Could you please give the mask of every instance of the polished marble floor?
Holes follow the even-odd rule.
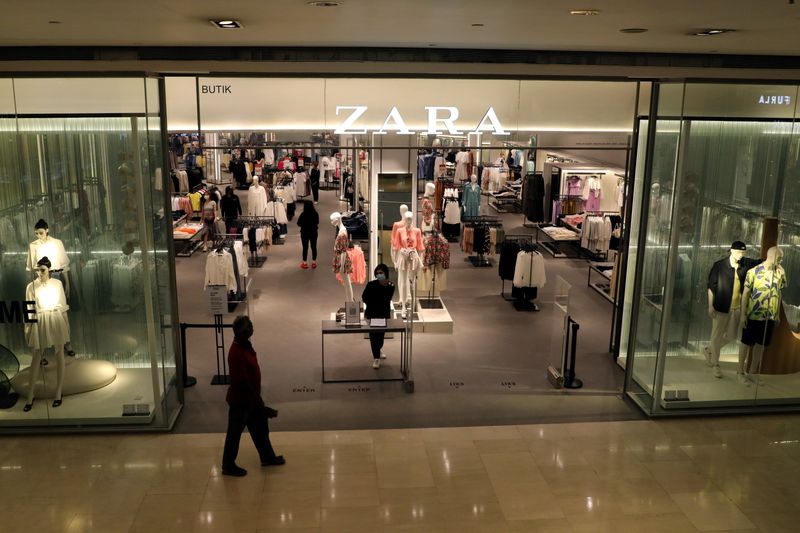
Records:
[[[486,427],[273,433],[273,444],[289,461],[284,467],[260,468],[251,442],[244,435],[239,463],[250,471],[246,478],[221,477],[219,463],[224,434],[153,434],[2,437],[0,449],[1,532],[168,532],[201,531],[242,532],[289,530],[296,532],[478,532],[665,532],[725,531],[796,532],[800,527],[800,509],[796,504],[800,486],[800,416],[778,416],[611,422]]]

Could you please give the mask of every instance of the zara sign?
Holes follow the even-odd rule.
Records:
[[[427,118],[427,129],[420,132],[432,135],[443,133],[454,135],[464,134],[464,131],[459,130],[456,124],[460,114],[458,107],[444,106],[426,106]],[[334,134],[366,134],[368,130],[364,127],[358,129],[357,122],[368,110],[369,106],[336,106],[336,116],[348,111],[350,113],[335,130]],[[378,134],[385,134],[390,132],[403,135],[411,135],[417,132],[411,130],[397,107],[393,106],[386,116],[380,129],[374,132]],[[496,135],[511,135],[503,127],[494,109],[490,106],[473,130],[466,132],[475,134],[486,133],[492,133]]]

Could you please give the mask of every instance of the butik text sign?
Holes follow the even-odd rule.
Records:
[[[460,114],[458,107],[446,106],[426,106],[427,116],[427,129],[420,132],[432,135],[447,133],[454,135],[465,134],[455,126]],[[365,127],[359,128],[357,124],[359,120],[368,110],[370,106],[360,106],[336,106],[336,116],[350,112],[341,124],[334,130],[334,134],[364,134],[368,131]],[[385,134],[390,132],[403,135],[411,135],[419,132],[411,131],[397,106],[393,106],[386,116],[380,129],[374,132],[378,134]],[[511,135],[504,128],[492,106],[490,106],[473,130],[467,132],[476,134],[485,133],[492,133],[496,135]]]

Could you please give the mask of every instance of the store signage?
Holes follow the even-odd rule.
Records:
[[[231,85],[211,85],[203,84],[200,88],[202,94],[232,94]]]
[[[209,285],[207,288],[207,292],[210,310],[213,315],[221,315],[226,312],[227,304],[227,287],[224,285]]]
[[[14,324],[25,323],[34,323],[38,322],[36,315],[35,301],[0,301],[0,323],[10,323]]]
[[[784,105],[788,106],[791,105],[791,95],[760,95],[758,100],[758,104],[763,105]]]
[[[458,107],[444,106],[426,106],[427,116],[427,129],[420,132],[432,135],[446,132],[453,135],[464,134],[455,126],[460,114]],[[367,128],[359,128],[355,125],[368,110],[370,106],[336,106],[336,116],[348,111],[351,112],[335,130],[334,134],[367,134]],[[417,132],[411,130],[397,107],[393,106],[386,116],[380,129],[374,133],[385,134],[391,132],[403,135],[412,135]],[[478,134],[488,132],[498,135],[511,135],[505,130],[494,109],[490,106],[485,113],[475,128],[467,133]],[[439,127],[444,125],[444,129]]]

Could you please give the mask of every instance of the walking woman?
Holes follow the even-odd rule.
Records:
[[[315,269],[317,266],[317,244],[319,220],[319,215],[310,199],[303,202],[303,211],[298,218],[297,223],[300,228],[300,233],[302,245],[302,261],[300,267],[303,269],[308,269],[308,265],[307,261],[309,244],[311,246],[312,258],[311,268]]]
[[[391,315],[391,301],[396,287],[389,279],[389,268],[384,264],[379,264],[374,270],[375,279],[367,283],[362,294],[362,300],[366,306],[364,314],[366,319],[379,318],[389,319]],[[381,359],[385,359],[386,355],[382,350],[386,333],[382,331],[370,331],[369,336],[371,349],[373,357],[373,368],[380,369]]]

